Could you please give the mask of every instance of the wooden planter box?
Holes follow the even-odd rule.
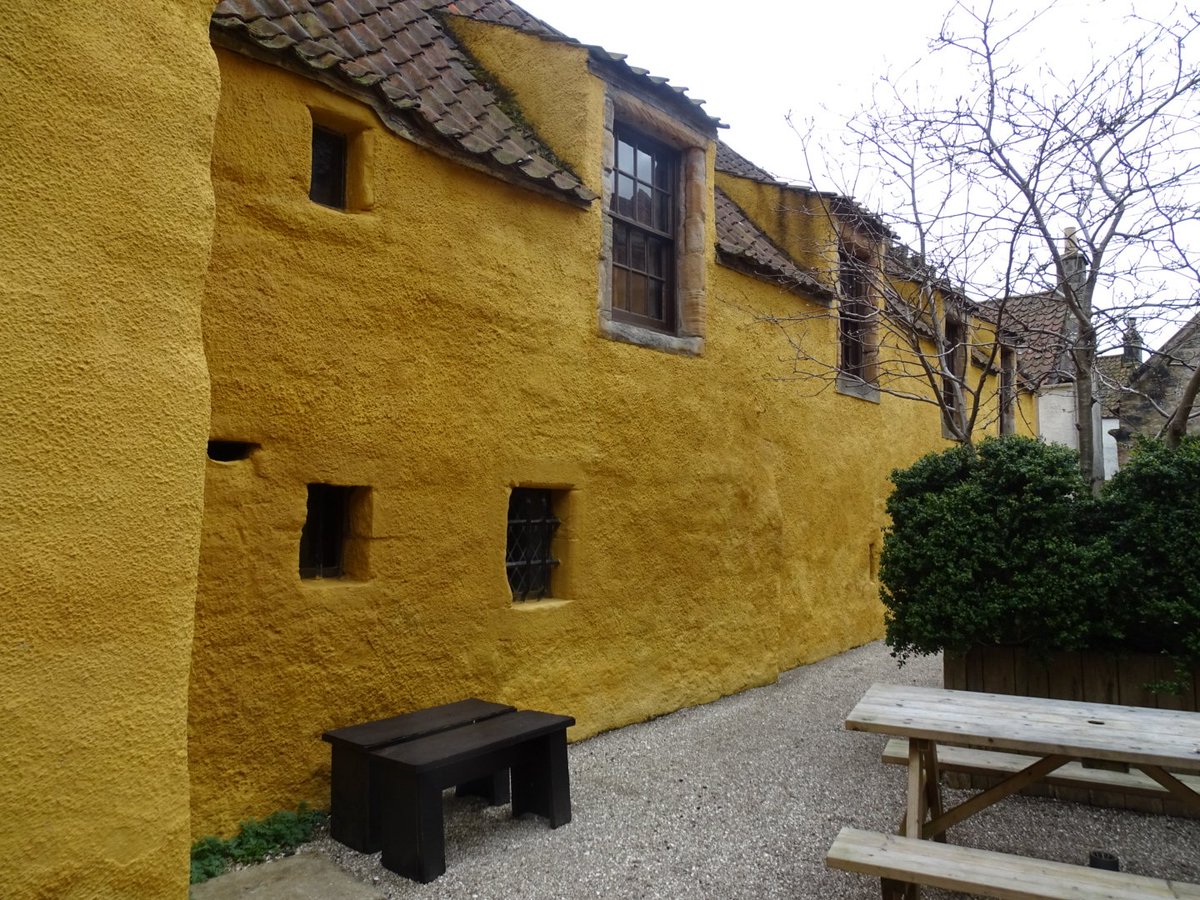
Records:
[[[1093,652],[1061,651],[1044,658],[1029,654],[1021,647],[978,647],[964,654],[945,654],[942,675],[945,688],[1192,711],[1200,710],[1200,671],[1193,672],[1191,683],[1180,695],[1151,693],[1145,686],[1148,682],[1171,679],[1175,673],[1169,661],[1158,655],[1132,654],[1117,656]],[[1096,805],[1175,815],[1200,816],[1176,802],[1139,797],[1108,791],[1088,791],[1038,785],[1025,792]],[[993,781],[979,776],[950,775],[950,786],[986,787]]]

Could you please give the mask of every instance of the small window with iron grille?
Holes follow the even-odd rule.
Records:
[[[323,578],[361,577],[365,575],[366,549],[370,513],[368,488],[316,483],[308,485],[306,518],[301,533],[299,553],[299,574],[302,579]]]
[[[312,130],[311,180],[309,197],[313,202],[329,207],[343,210],[347,208],[346,190],[348,158],[348,139],[346,134],[314,123]]]
[[[508,580],[514,600],[538,599],[551,596],[552,573],[559,563],[553,554],[553,543],[560,521],[555,512],[556,491],[540,488],[517,487],[512,490],[509,501],[507,527],[506,567]]]

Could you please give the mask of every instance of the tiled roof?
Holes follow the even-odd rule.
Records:
[[[995,322],[999,314],[1003,319],[999,324],[1002,332],[1014,336],[1020,368],[1028,380],[1037,385],[1071,380],[1073,375],[1064,364],[1063,356],[1070,339],[1068,309],[1062,297],[1052,290],[1040,293],[1007,298],[1001,314],[998,303],[992,302],[985,305],[990,320]]]
[[[786,253],[773,243],[723,191],[716,189],[715,194],[717,249],[722,260],[748,270],[757,276],[781,283],[784,287],[828,300],[832,293],[808,273],[797,266]]]
[[[1120,387],[1128,385],[1130,368],[1126,363],[1123,353],[1095,357],[1095,369],[1098,376],[1096,395],[1105,416],[1114,417],[1119,415]]]
[[[349,89],[372,92],[382,104],[419,129],[432,145],[463,153],[515,179],[586,203],[597,198],[525,125],[514,121],[504,110],[486,77],[464,52],[437,13],[444,11],[514,26],[546,37],[561,38],[560,34],[506,0],[221,0],[212,15],[214,28],[243,37],[264,50],[287,55],[315,71],[332,73]]]
[[[612,72],[630,79],[678,113],[710,130],[720,126],[719,119],[707,115],[702,108],[705,101],[687,96],[685,87],[670,84],[667,78],[650,74],[648,70],[628,65],[625,54],[611,52],[597,45],[585,43],[567,35],[528,13],[511,0],[423,0],[424,5],[442,7],[448,12],[478,20],[509,26],[546,39],[560,41],[582,47],[587,50],[592,61]]]
[[[723,141],[717,141],[715,166],[717,170],[723,172],[762,183],[783,186],[786,182],[781,181],[734,150]]]

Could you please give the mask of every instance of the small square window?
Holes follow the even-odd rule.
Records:
[[[299,559],[300,578],[337,578],[365,575],[365,539],[368,529],[368,508],[369,488],[320,484],[309,484],[306,519],[301,533]]]
[[[346,209],[346,193],[348,150],[348,140],[345,134],[314,123],[312,131],[312,157],[310,191],[309,196],[313,202],[336,209]]]
[[[539,488],[514,488],[510,494],[507,525],[506,570],[514,601],[551,596],[552,571],[560,564],[553,554],[553,543],[560,521],[555,512],[556,491]]]

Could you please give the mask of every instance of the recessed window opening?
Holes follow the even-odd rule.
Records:
[[[1015,414],[1016,386],[1016,363],[1014,350],[1008,346],[1002,346],[1000,356],[999,392],[1000,406],[1000,434],[1005,435],[1014,434],[1016,429]]]
[[[316,483],[308,485],[307,512],[300,539],[299,570],[301,578],[337,578],[362,574],[364,538],[368,529],[367,488]]]
[[[944,406],[949,411],[957,410],[956,384],[960,384],[965,375],[966,365],[966,329],[964,323],[955,319],[947,319],[945,323],[945,371],[943,375],[942,392]]]
[[[336,209],[346,209],[346,193],[348,150],[348,140],[345,134],[314,123],[312,130],[312,165],[309,197],[313,202]]]
[[[871,382],[871,337],[875,310],[870,301],[869,281],[864,270],[866,262],[851,254],[842,250],[839,254],[839,274],[842,296],[839,306],[839,370],[845,374],[866,382]]]
[[[677,169],[679,154],[665,145],[633,130],[618,126],[615,132],[615,163],[609,211],[613,228],[612,267],[612,308],[614,318],[667,331],[674,331],[676,315],[674,295]]]
[[[555,513],[555,491],[539,488],[514,488],[510,496],[507,525],[506,570],[514,600],[540,599],[551,595],[552,572],[560,563],[552,554],[553,539],[561,522]]]
[[[256,443],[243,441],[215,439],[207,442],[207,455],[209,459],[219,462],[232,462],[247,459],[260,446]]]

